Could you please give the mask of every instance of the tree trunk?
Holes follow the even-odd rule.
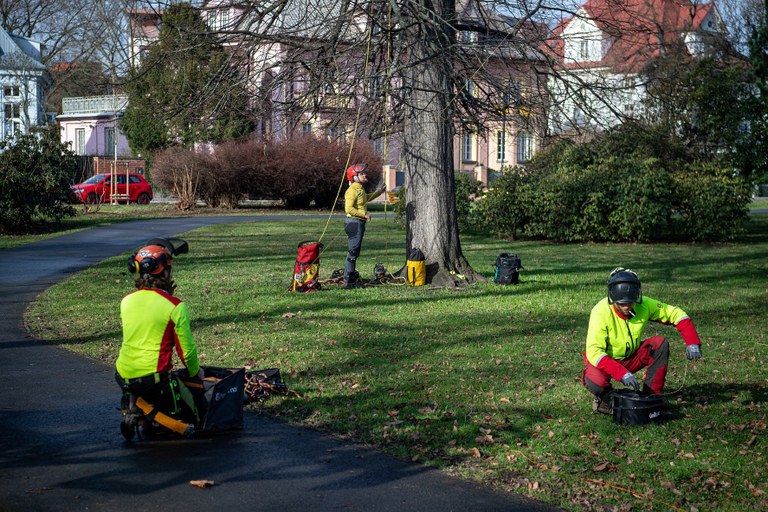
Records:
[[[406,247],[408,255],[414,249],[420,249],[425,256],[427,269],[427,282],[440,287],[453,287],[485,279],[474,271],[462,253],[458,229],[453,162],[453,133],[450,71],[441,67],[442,60],[433,56],[448,51],[455,32],[442,23],[421,26],[422,33],[410,33],[410,65],[403,79],[409,114],[405,122],[403,155],[406,187]],[[445,0],[435,5],[427,0],[422,0],[420,7],[426,11],[433,8],[443,11],[434,14],[435,20],[453,19],[453,1]]]

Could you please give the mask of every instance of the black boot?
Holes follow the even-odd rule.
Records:
[[[612,415],[613,412],[610,394],[606,394],[602,395],[595,395],[594,400],[592,406],[592,410],[594,414],[601,414]]]

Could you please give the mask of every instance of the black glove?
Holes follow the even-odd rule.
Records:
[[[699,360],[701,357],[701,352],[700,345],[696,344],[686,345],[686,356],[688,360]]]
[[[632,372],[628,372],[622,377],[621,381],[625,386],[630,387],[634,389],[634,391],[639,391],[639,384]]]

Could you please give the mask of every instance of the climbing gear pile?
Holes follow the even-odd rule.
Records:
[[[244,403],[249,404],[255,402],[263,402],[275,394],[279,394],[286,395],[291,394],[298,396],[296,392],[290,390],[282,378],[278,368],[268,368],[270,369],[257,370],[246,372],[245,377]]]

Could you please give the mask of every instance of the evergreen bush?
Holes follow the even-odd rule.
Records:
[[[654,128],[645,131],[636,125],[628,125],[605,133],[582,145],[562,141],[541,152],[525,170],[518,169],[504,174],[474,206],[474,212],[482,227],[501,236],[512,238],[518,235],[572,242],[601,241],[642,242],[669,240],[728,240],[744,230],[749,199],[748,185],[721,161],[700,162],[674,139],[663,139]]]
[[[751,199],[750,188],[746,180],[738,176],[733,176],[732,172],[713,163],[698,162],[690,165],[684,172],[676,173],[673,177],[674,194],[677,198],[676,232],[693,241],[716,241],[731,240],[737,235],[745,231],[748,218],[748,205]]]
[[[64,217],[74,215],[75,211],[71,203],[70,179],[77,173],[77,157],[58,140],[58,131],[52,130],[39,136],[34,134],[23,135],[0,141],[0,232],[8,233],[28,230],[34,224],[60,220]]]
[[[471,175],[463,172],[457,172],[455,176],[455,189],[457,216],[458,223],[460,231],[465,231],[476,223],[473,217],[473,210],[472,206],[475,200],[481,196],[483,192],[483,184]]]

